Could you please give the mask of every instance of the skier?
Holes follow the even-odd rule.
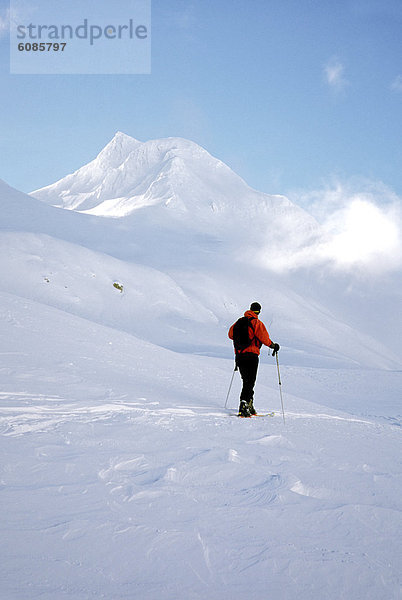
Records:
[[[279,344],[272,342],[265,326],[259,319],[258,316],[261,310],[261,305],[257,302],[253,302],[248,310],[243,314],[246,319],[241,318],[229,328],[228,337],[233,340],[235,352],[236,369],[239,369],[243,384],[240,396],[239,416],[246,417],[250,417],[257,414],[253,406],[254,388],[258,369],[260,349],[263,344],[274,350],[274,353],[278,352],[280,348]],[[246,340],[239,340],[240,336],[238,322],[246,323]]]

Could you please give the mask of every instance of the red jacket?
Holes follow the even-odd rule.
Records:
[[[272,342],[265,326],[258,318],[258,317],[253,311],[249,310],[244,313],[244,316],[251,319],[250,324],[249,331],[251,342],[250,346],[249,346],[240,352],[242,354],[246,352],[260,354],[260,349],[263,344],[269,347],[271,346]],[[233,331],[234,323],[230,328],[228,334],[229,338],[233,340]]]

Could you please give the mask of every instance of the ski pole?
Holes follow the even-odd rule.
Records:
[[[224,408],[226,409],[227,404],[230,393],[232,386],[235,372],[239,369],[235,363],[235,367],[233,372],[232,375],[229,387],[227,394]]]
[[[284,425],[285,423],[285,417],[283,401],[282,392],[281,384],[282,386],[281,380],[279,367],[278,352],[275,352],[276,361],[278,374],[279,387],[281,403],[283,419]]]

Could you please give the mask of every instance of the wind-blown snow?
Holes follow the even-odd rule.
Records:
[[[348,271],[339,273],[315,264],[295,271],[267,268],[261,249],[285,260],[295,240],[302,245],[320,236],[320,224],[285,197],[265,195],[251,189],[225,165],[192,142],[175,138],[142,143],[119,132],[92,163],[30,197],[0,182],[0,413],[2,536],[0,589],[5,600],[171,599],[252,600],[398,600],[401,592],[401,441],[400,282],[391,274],[370,278]],[[281,348],[279,355],[285,412],[282,420],[276,362],[263,350],[254,404],[262,412],[275,411],[274,418],[235,419],[240,386],[237,372],[226,410],[224,404],[233,370],[232,350],[226,329],[255,299],[264,305],[260,316]]]

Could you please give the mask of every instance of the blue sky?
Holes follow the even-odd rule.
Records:
[[[271,193],[289,193],[293,190],[314,190],[334,180],[351,181],[354,177],[379,182],[402,195],[402,1],[396,0],[152,0],[152,71],[150,75],[10,75],[7,23],[8,2],[0,1],[0,178],[19,189],[29,191],[53,182],[93,159],[118,129],[142,141],[173,135],[191,139],[228,164],[253,187]]]

